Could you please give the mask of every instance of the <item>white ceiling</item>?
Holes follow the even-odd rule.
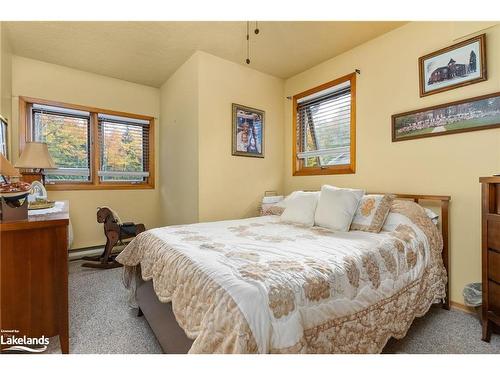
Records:
[[[246,52],[246,22],[170,22],[5,22],[14,53],[18,55],[155,87],[161,86],[175,70],[198,49],[238,63],[245,64]],[[404,24],[403,22],[259,22],[259,36],[251,32],[250,67],[281,78],[287,78]]]

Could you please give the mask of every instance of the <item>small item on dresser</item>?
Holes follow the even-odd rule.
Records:
[[[44,199],[39,199],[37,198],[36,200],[32,201],[29,202],[28,209],[31,210],[35,210],[53,208],[55,205],[55,201],[52,201]]]
[[[28,216],[27,207],[28,205],[26,197],[27,197],[31,188],[31,185],[27,183],[18,181],[19,175],[19,171],[0,153],[0,173],[1,177],[0,188],[0,221],[7,221],[26,220]]]
[[[10,197],[0,196],[0,219],[4,222],[9,221],[13,221],[26,220],[28,217],[28,202],[26,198],[28,194],[24,192],[24,195],[19,195],[14,197]]]
[[[82,258],[91,262],[82,263],[82,267],[85,267],[107,269],[121,267],[122,265],[115,260],[116,255],[112,254],[113,247],[119,243],[123,244],[122,240],[135,237],[146,230],[144,224],[136,224],[132,222],[123,222],[115,211],[108,207],[98,207],[97,216],[97,223],[104,223],[104,233],[107,240],[102,254],[98,256],[84,257]]]
[[[0,192],[1,196],[6,197],[14,197],[26,194],[28,192],[31,190],[31,185],[28,183],[20,181],[16,181],[18,182],[13,182],[1,183],[0,186]]]
[[[3,221],[18,220],[22,220],[27,219],[27,197],[29,190],[29,184],[22,182],[13,182],[9,183],[3,183],[0,185],[1,217]]]
[[[31,186],[30,194],[28,197],[28,201],[31,202],[38,200],[47,200],[47,196],[48,196],[47,192],[43,184],[39,181],[32,181]]]

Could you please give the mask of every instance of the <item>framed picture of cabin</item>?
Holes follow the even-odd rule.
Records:
[[[480,96],[458,101],[398,114],[392,116],[392,142],[428,137],[495,128],[500,128],[500,91],[492,94]]]
[[[487,80],[485,40],[486,36],[483,34],[423,56],[419,58],[419,65],[420,97],[422,97],[483,81]]]
[[[264,111],[249,107],[232,103],[232,155],[237,156],[246,156],[264,158],[264,127],[265,115]]]

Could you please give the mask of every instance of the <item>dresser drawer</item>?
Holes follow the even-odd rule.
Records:
[[[496,282],[489,281],[488,285],[489,309],[490,311],[494,311],[496,313],[500,315],[500,284],[494,283]]]
[[[500,251],[500,221],[498,221],[488,220],[487,229],[487,235],[488,247],[496,250]]]
[[[488,255],[488,278],[498,283],[500,283],[500,252],[489,250]]]

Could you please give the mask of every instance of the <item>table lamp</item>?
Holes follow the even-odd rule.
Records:
[[[57,168],[53,160],[50,155],[47,144],[40,142],[27,142],[23,150],[19,159],[15,165],[16,168],[29,169],[33,169],[33,172],[21,172],[23,176],[23,181],[31,183],[36,180],[40,181],[45,185],[45,177],[43,174],[43,169],[53,169]]]
[[[12,177],[17,178],[15,177],[20,177],[20,175],[19,170],[13,167],[11,163],[7,160],[3,154],[0,154],[0,174],[6,181],[4,182],[9,182]]]

